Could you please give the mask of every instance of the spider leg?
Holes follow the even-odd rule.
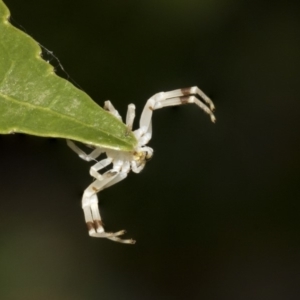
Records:
[[[151,118],[149,124],[149,125],[146,132],[143,131],[145,131],[145,127],[142,127],[135,131],[134,132],[135,135],[138,141],[138,145],[141,146],[143,146],[147,144],[150,140],[152,136],[152,123]]]
[[[84,160],[89,161],[96,160],[96,159],[100,154],[104,152],[101,148],[98,147],[93,150],[90,154],[87,154],[77,146],[74,142],[70,140],[66,140],[67,144],[73,151],[79,155],[79,157],[83,159]]]
[[[195,95],[201,98],[205,103],[209,105],[210,110],[212,111],[216,108],[215,107],[211,99],[202,91],[196,86],[193,87],[180,89],[179,89],[168,92],[165,92],[165,98],[171,98],[184,96],[188,96]]]
[[[119,119],[121,122],[122,120],[122,118],[119,113],[114,107],[111,102],[112,101],[106,100],[108,101],[105,101],[104,105],[104,109],[108,111],[113,115]]]
[[[113,236],[113,233],[108,233],[104,231],[103,225],[99,211],[98,212],[98,216],[94,220],[95,211],[93,215],[92,212],[92,206],[97,205],[98,203],[98,199],[96,194],[92,194],[89,198],[85,195],[84,194],[82,201],[82,206],[84,213],[85,220],[88,228],[89,234],[90,236],[95,237],[93,236],[100,237],[104,237]]]
[[[128,173],[130,170],[130,163],[127,161],[126,161],[122,163],[121,168],[120,166],[116,167],[120,170],[119,171],[115,171],[114,167],[111,171],[106,172],[117,173],[112,179],[103,184],[101,190],[103,190],[117,183],[126,178]]]
[[[131,239],[122,239],[117,237],[125,233],[125,229],[114,233],[109,233],[105,232],[101,218],[98,205],[98,198],[96,194],[100,191],[126,178],[128,173],[112,169],[108,171],[102,175],[102,180],[96,180],[85,190],[82,201],[82,207],[84,211],[85,220],[87,224],[90,236],[95,237],[105,237],[117,242],[130,244],[134,244],[135,241]]]
[[[104,168],[109,165],[112,161],[112,158],[107,158],[98,162],[90,168],[90,175],[96,179],[101,180],[103,179],[103,177],[98,171]]]
[[[103,186],[102,190],[107,188],[119,182],[127,177],[127,173],[123,172],[118,173],[111,181],[110,181],[105,185]]]
[[[190,87],[192,88],[179,89],[167,92],[158,93],[151,97],[147,102],[142,113],[140,120],[140,128],[135,133],[138,139],[142,136],[147,133],[151,124],[151,120],[152,116],[154,110],[169,106],[175,106],[190,103],[194,103],[199,106],[202,110],[208,114],[214,123],[216,119],[213,113],[214,105],[210,98],[205,95],[198,87]],[[201,102],[198,97],[203,100]]]
[[[208,106],[197,98],[196,96],[192,95],[188,96],[184,96],[171,98],[167,98],[160,101],[157,101],[153,110],[169,106],[184,105],[182,104],[194,103],[200,107],[203,111],[209,115],[210,115],[211,121],[214,123],[216,120],[212,110],[211,110],[209,106]]]
[[[129,104],[128,107],[126,118],[126,124],[128,128],[128,130],[130,130],[131,132],[132,129],[135,116],[135,105],[133,104]]]

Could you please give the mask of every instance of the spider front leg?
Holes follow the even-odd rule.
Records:
[[[140,120],[140,129],[136,133],[137,138],[141,137],[149,131],[149,129],[151,133],[151,121],[152,115],[154,110],[169,106],[174,106],[186,104],[190,103],[194,103],[210,116],[212,122],[215,122],[216,119],[213,113],[214,107],[212,100],[201,91],[198,87],[194,86],[189,88],[179,89],[167,92],[163,92],[156,94],[149,99],[146,104],[142,113]]]
[[[86,223],[89,231],[89,235],[93,237],[102,237],[110,239],[117,242],[129,244],[133,244],[136,242],[131,239],[126,239],[124,240],[118,237],[126,232],[123,230],[113,233],[109,233],[105,232],[101,218],[98,205],[98,198],[96,194],[102,190],[122,180],[127,177],[127,172],[123,172],[122,169],[119,171],[112,169],[103,174],[101,180],[96,180],[85,190],[82,201],[82,206],[84,213]]]

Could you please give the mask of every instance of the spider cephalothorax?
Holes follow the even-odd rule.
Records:
[[[212,101],[197,87],[181,89],[156,94],[149,99],[145,106],[140,119],[140,127],[133,132],[138,142],[136,148],[133,152],[129,152],[99,147],[95,148],[89,155],[83,151],[70,140],[67,141],[68,145],[83,159],[87,161],[96,160],[102,153],[106,153],[107,157],[99,161],[90,168],[90,174],[96,179],[84,192],[82,200],[82,207],[84,211],[85,220],[87,224],[90,236],[107,238],[122,243],[133,244],[136,242],[131,239],[122,239],[118,237],[126,232],[123,230],[113,233],[105,232],[99,211],[97,193],[106,188],[124,179],[130,171],[137,173],[141,172],[147,162],[153,155],[153,149],[145,145],[150,141],[152,134],[152,128],[151,119],[154,110],[168,106],[173,106],[191,103],[195,103],[197,105],[210,116],[213,123],[216,119],[213,113],[214,105]],[[135,115],[135,105],[129,104],[126,119],[127,131],[131,131]],[[106,101],[103,107],[120,120],[122,119],[118,112],[113,106],[110,101]],[[103,173],[98,172],[111,164],[112,168]]]

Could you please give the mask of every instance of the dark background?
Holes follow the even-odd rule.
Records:
[[[153,119],[154,135],[149,145],[155,149],[154,158],[140,175],[132,174],[124,181],[101,193],[101,212],[108,231],[127,229],[127,236],[138,240],[135,246],[123,245],[103,239],[90,238],[87,233],[80,204],[82,192],[92,180],[89,174],[89,164],[81,160],[68,148],[63,140],[37,138],[18,134],[0,137],[1,168],[0,237],[0,299],[50,300],[143,299],[300,299],[300,197],[299,187],[300,143],[299,139],[300,111],[300,19],[297,1],[180,0],[126,1],[6,0],[14,20],[38,41],[56,55],[69,75],[100,105],[109,98],[124,117],[129,103],[135,103],[139,115],[147,99],[156,92],[197,85],[213,99],[216,105],[217,124],[212,124],[207,116],[193,105],[156,111]],[[51,59],[58,73],[68,78],[59,68],[58,61]]]

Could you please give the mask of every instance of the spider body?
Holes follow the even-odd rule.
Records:
[[[131,171],[138,173],[142,171],[146,163],[153,155],[153,149],[147,145],[151,138],[152,134],[152,124],[151,119],[154,110],[168,106],[173,106],[191,103],[194,103],[210,116],[213,123],[216,119],[213,113],[214,105],[212,101],[197,87],[190,88],[180,89],[156,94],[147,101],[140,118],[140,125],[139,129],[133,131],[138,142],[135,148],[132,152],[118,150],[101,147],[97,147],[89,154],[87,154],[71,141],[67,140],[68,146],[77,153],[79,157],[87,161],[95,161],[102,153],[106,153],[106,158],[99,161],[90,168],[90,175],[96,179],[88,186],[84,192],[82,200],[82,206],[84,213],[86,223],[89,231],[89,235],[93,237],[98,237],[107,238],[114,241],[133,245],[135,241],[131,239],[122,239],[118,236],[124,235],[125,231],[123,230],[113,233],[105,232],[98,207],[98,200],[97,193],[104,189],[109,187],[126,178],[128,173]],[[135,105],[129,104],[126,119],[126,125],[129,131],[131,131],[135,115]],[[118,112],[113,106],[110,101],[106,101],[104,107],[109,112],[122,121],[122,119]],[[103,173],[99,172],[111,164],[112,168]]]

